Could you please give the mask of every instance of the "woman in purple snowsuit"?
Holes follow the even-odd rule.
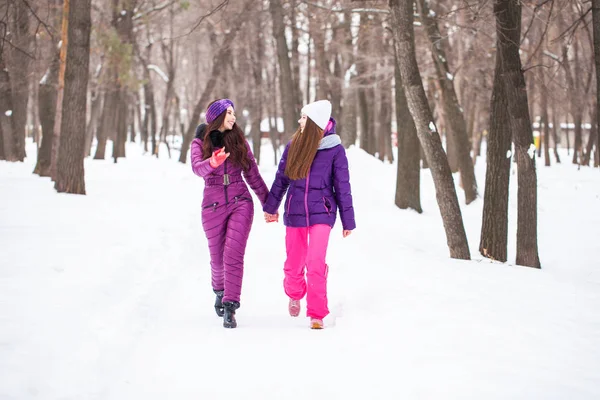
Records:
[[[253,201],[243,177],[255,193],[263,206],[266,201],[268,189],[259,172],[255,159],[242,131],[235,122],[236,121],[233,102],[228,99],[221,99],[210,103],[206,113],[206,123],[197,127],[196,136],[191,145],[191,161],[193,172],[204,179],[205,183],[202,205],[202,223],[209,245],[212,282],[212,288],[216,295],[215,309],[217,314],[224,317],[223,327],[236,328],[235,311],[239,308],[243,274],[245,250],[253,219],[254,209]]]
[[[331,103],[325,99],[306,105],[303,109],[299,122],[300,126],[283,152],[275,179],[263,208],[266,222],[278,221],[278,209],[287,191],[287,196],[284,207],[284,223],[286,227],[286,250],[287,256],[284,266],[284,289],[289,298],[288,310],[291,316],[298,316],[300,312],[300,300],[307,295],[307,315],[311,320],[311,328],[320,330],[323,326],[323,318],[329,314],[326,285],[328,267],[326,263],[326,254],[330,232],[336,221],[336,215],[339,210],[343,229],[343,237],[347,237],[356,226],[355,222],[347,158],[339,136],[335,132],[336,121],[331,117]]]

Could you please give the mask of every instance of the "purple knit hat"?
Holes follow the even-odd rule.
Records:
[[[234,107],[233,102],[229,99],[220,99],[211,104],[208,108],[206,112],[206,122],[209,124],[213,122],[218,116],[226,110],[229,106]]]

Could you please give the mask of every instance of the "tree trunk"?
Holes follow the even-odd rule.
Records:
[[[202,111],[208,105],[210,97],[217,82],[217,79],[223,69],[223,63],[229,54],[231,45],[235,37],[245,22],[245,18],[241,18],[238,23],[234,24],[227,34],[218,52],[214,58],[210,77],[199,100],[197,102],[191,115],[190,123],[183,141],[180,155],[179,162],[186,163],[188,150],[195,134],[196,128],[200,121],[200,115]],[[252,0],[246,0],[242,9],[247,10],[253,2]]]
[[[592,152],[593,152],[594,145],[597,139],[598,132],[597,119],[598,121],[597,107],[592,108],[594,109],[591,122],[591,126],[585,152],[583,155],[582,165],[589,166]]]
[[[554,154],[556,161],[556,163],[560,163],[560,157],[558,152],[559,138],[558,132],[560,131],[559,120],[557,109],[554,97],[551,97],[552,111],[552,124],[553,146]]]
[[[68,40],[68,20],[70,4],[70,0],[63,0],[61,37],[60,59],[57,95],[57,100],[55,121],[52,144],[51,155],[51,159],[50,176],[55,182],[57,174],[57,167],[58,153],[60,145],[61,128],[62,124],[62,115],[64,92],[64,85]]]
[[[135,106],[137,109],[135,114],[137,119],[141,142],[143,146],[144,153],[148,153],[148,135],[147,120],[144,116],[143,120],[141,115],[145,116],[148,112],[145,108],[145,104],[142,103],[139,92],[137,90],[134,95],[135,95],[136,102]],[[185,134],[185,130],[182,126],[182,140]],[[183,121],[181,123],[183,126]]]
[[[158,149],[156,137],[157,129],[157,119],[153,85],[148,68],[148,63],[150,59],[152,43],[146,47],[147,55],[145,60],[140,57],[142,61],[144,79],[144,83],[143,87],[144,91],[144,100],[145,108],[143,126],[147,136],[146,140],[149,136],[151,143],[151,154],[154,155],[158,154]],[[182,146],[182,152],[185,150]]]
[[[408,107],[415,122],[418,136],[430,166],[436,189],[436,197],[439,205],[451,258],[470,259],[470,254],[466,234],[451,172],[428,104],[418,67],[416,57],[413,22],[413,9],[411,0],[389,0],[392,20],[392,26],[403,85],[407,98]]]
[[[600,116],[600,0],[592,0],[593,37],[594,56],[596,80],[596,108],[595,112],[596,116]],[[595,148],[596,146],[595,166],[598,166],[600,154],[600,129],[598,129],[598,118],[593,122],[596,126],[596,141]]]
[[[97,138],[97,145],[94,159],[105,159],[106,148],[106,144],[109,132],[114,131],[115,127],[115,119],[114,117],[116,113],[116,88],[114,87],[114,83],[110,83],[104,95],[102,114],[96,134]],[[111,72],[111,76],[115,76]]]
[[[116,101],[116,118],[114,122],[115,127],[113,139],[113,159],[116,164],[118,158],[125,157],[125,146],[127,138],[127,130],[129,114],[127,110],[128,106],[129,90],[124,82],[121,73],[121,68],[115,68],[117,93],[115,97]],[[135,1],[125,0],[112,0],[112,17],[111,24],[115,31],[120,42],[124,45],[123,51],[127,51],[126,56],[133,56],[132,49],[134,45],[134,35],[133,18],[136,7]]]
[[[492,91],[490,123],[490,131],[487,137],[487,160],[482,223],[479,251],[485,257],[503,262],[507,262],[508,206],[510,169],[511,161],[511,133],[510,129],[507,99],[503,88],[502,79],[503,75],[501,58],[497,55],[496,62],[494,84]]]
[[[118,88],[115,96],[116,106],[116,112],[114,116],[115,120],[114,123],[116,136],[113,141],[112,156],[114,163],[117,163],[118,158],[123,158],[126,156],[125,151],[125,145],[127,137],[127,120],[128,116],[127,107],[127,90],[118,83]]]
[[[271,141],[273,152],[273,165],[278,166],[279,140],[280,134],[277,125],[277,120],[279,113],[277,105],[277,96],[269,96],[269,101],[267,105],[267,112],[269,124],[269,136]],[[269,93],[275,93],[276,83],[276,67],[274,64],[273,69],[273,75],[270,75],[267,68],[267,84]]]
[[[567,112],[565,115],[565,132],[567,151],[568,156],[570,153],[571,148],[570,148],[569,125],[569,115]]]
[[[456,154],[460,172],[460,177],[462,186],[465,193],[465,203],[469,204],[477,198],[477,185],[475,176],[473,163],[470,154],[471,145],[469,141],[465,119],[457,97],[453,82],[454,78],[450,71],[447,56],[439,29],[436,22],[430,16],[430,11],[425,0],[419,0],[421,11],[421,18],[426,28],[431,45],[433,60],[442,93],[441,99],[447,125],[448,135],[452,137],[452,141],[455,147]]]
[[[343,129],[341,133],[342,144],[346,149],[356,144],[357,136],[357,91],[351,88],[344,88],[344,99],[345,103],[343,108],[342,121],[342,125]],[[352,85],[352,76],[350,79]]]
[[[175,42],[171,41],[168,43],[161,43],[161,48],[163,56],[163,60],[167,69],[167,78],[165,96],[162,115],[162,121],[160,133],[160,140],[166,144],[169,151],[169,159],[170,157],[170,149],[167,141],[167,137],[169,130],[170,117],[174,98],[176,97],[174,84],[176,76],[176,65],[174,43]],[[171,11],[170,26],[171,31],[169,35],[173,35],[173,23],[174,15]]]
[[[372,59],[369,55],[375,45],[373,39],[374,21],[366,14],[362,14],[360,20],[359,32],[357,41],[358,53],[356,61],[357,81],[359,85],[357,92],[357,111],[360,123],[360,148],[369,154],[374,155],[376,151],[374,145],[374,127],[375,119],[372,113],[374,106],[373,82],[374,64],[371,63]]]
[[[378,119],[381,123],[378,130],[379,134],[379,147],[378,151],[380,160],[385,161],[387,158],[387,162],[393,163],[393,158],[391,138],[392,128],[391,121],[392,123],[392,102],[391,93],[392,89],[391,84],[391,78],[387,79],[384,78],[380,83],[380,110]],[[387,63],[382,66],[385,68]]]
[[[472,145],[471,152],[472,150],[472,162],[475,166],[477,159],[481,153],[481,143],[479,139],[480,136],[479,131],[481,130],[477,129],[475,120],[479,113],[480,108],[479,103],[478,92],[472,93],[473,98],[469,105],[468,111],[467,126],[467,131],[471,141]]]
[[[313,38],[315,59],[317,76],[316,95],[317,100],[330,98],[331,92],[329,80],[331,73],[329,69],[329,62],[328,55],[325,50],[325,41],[329,33],[323,21],[323,13],[316,13],[310,17],[311,37]]]
[[[395,101],[397,128],[398,153],[397,158],[397,177],[395,197],[395,205],[401,209],[411,208],[419,213],[423,213],[420,201],[420,145],[415,124],[409,110],[400,72],[397,55],[396,53],[394,58],[395,72]]]
[[[582,94],[580,90],[581,72],[581,63],[578,56],[579,50],[578,41],[574,40],[573,42],[574,56],[574,76],[571,83],[572,87],[569,91],[571,99],[572,109],[572,114],[574,121],[574,149],[572,162],[576,164],[580,163],[582,154],[582,128],[584,107],[584,103],[582,100]]]
[[[297,24],[297,16],[298,10],[297,6],[298,0],[291,0],[290,13],[291,28],[292,36],[291,61],[292,78],[296,92],[295,102],[298,108],[302,103],[302,94],[300,88],[300,64],[298,47],[299,49],[299,30]]]
[[[542,139],[542,142],[540,146],[543,146],[544,156],[545,162],[545,166],[550,166],[551,164],[549,148],[549,140],[550,136],[549,121],[547,96],[548,98],[547,88],[544,86],[545,93],[542,95],[540,107],[541,107],[541,122],[543,125],[543,131],[540,125],[540,135]]]
[[[6,160],[4,153],[4,136],[2,126],[0,123],[0,160]]]
[[[91,100],[91,113],[89,122],[86,128],[85,149],[85,155],[86,157],[91,155],[91,149],[94,136],[99,124],[99,120],[101,116],[102,108],[102,102],[104,98],[102,93],[100,80],[103,74],[101,73],[105,70],[104,65],[100,64],[94,77],[94,84],[90,94]]]
[[[540,263],[537,244],[537,179],[535,165],[535,149],[533,142],[532,126],[530,121],[525,80],[523,74],[519,52],[521,17],[521,5],[520,0],[495,0],[494,11],[496,16],[498,44],[498,55],[501,59],[503,74],[502,81],[508,104],[509,120],[515,146],[518,172],[518,210],[517,233],[517,251],[516,264],[526,266],[540,268]]]
[[[14,44],[19,50],[11,48],[9,52],[10,56],[9,60],[10,80],[12,95],[13,136],[12,141],[13,148],[16,161],[23,161],[26,156],[25,149],[25,141],[27,125],[27,113],[29,94],[29,81],[30,65],[33,65],[31,55],[31,41],[32,35],[29,31],[29,16],[30,12],[24,1],[19,1],[14,3],[13,25],[12,40]]]
[[[287,142],[295,130],[300,111],[297,107],[296,102],[296,93],[298,89],[294,87],[288,46],[285,33],[285,25],[281,0],[269,0],[269,8],[272,18],[273,32],[276,42],[278,63],[279,65],[279,72],[280,94],[282,103],[284,122],[284,143],[288,143]]]
[[[263,23],[262,18],[259,14],[257,25],[253,26],[257,41],[255,49],[249,49],[250,64],[255,87],[256,88],[252,93],[253,100],[251,107],[253,154],[260,166],[262,133],[260,127],[262,119],[263,103],[263,98],[262,91],[258,89],[263,87],[263,79],[262,75],[263,71],[265,46],[262,31]],[[299,80],[299,69],[296,76]]]
[[[342,139],[343,146],[347,148],[351,145],[355,145],[357,137],[356,95],[356,90],[353,88],[356,78],[354,73],[350,74],[349,82],[347,86],[342,85],[343,79],[348,71],[354,63],[354,50],[352,30],[352,15],[348,12],[344,12],[344,29],[342,33],[345,38],[344,45],[347,51],[347,56],[342,57],[343,64],[339,73],[339,87],[341,91],[341,98],[343,99],[340,103],[341,111],[341,115],[338,116],[340,122],[338,131]],[[336,62],[342,55],[337,52]],[[344,103],[342,108],[341,103]]]
[[[332,108],[332,116],[336,119],[337,123],[336,130],[339,136],[343,131],[343,109],[342,104],[344,91],[343,91],[345,63],[350,57],[345,54],[347,51],[352,49],[351,44],[349,48],[344,49],[343,35],[345,31],[346,20],[344,14],[344,21],[340,22],[338,18],[335,19],[338,25],[333,28],[332,38],[329,45],[329,52],[333,65],[333,73],[331,77],[330,88]]]
[[[11,90],[10,77],[4,61],[3,54],[0,52],[0,128],[3,137],[2,142],[2,159],[9,161],[18,161],[13,141],[15,136],[13,133],[15,130],[15,124],[14,117],[12,113],[13,107]]]
[[[91,12],[91,0],[79,0],[70,5],[69,16],[67,62],[65,72],[65,79],[63,113],[61,125],[62,138],[58,155],[57,168],[57,176],[55,188],[58,192],[65,192],[75,194],[85,194],[84,165],[87,91],[90,50]]]
[[[57,101],[57,91],[60,62],[60,56],[57,52],[40,83],[38,107],[42,129],[42,136],[41,145],[38,151],[37,162],[33,172],[43,177],[50,176],[50,170],[52,143],[54,136],[54,131]]]
[[[306,71],[306,75],[305,100],[305,104],[309,104],[311,101],[311,61],[312,57],[311,52],[311,39],[312,39],[310,31],[310,23],[309,25],[309,29],[307,41],[306,60],[306,64],[307,66]]]

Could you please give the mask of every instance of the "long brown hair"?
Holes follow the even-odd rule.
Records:
[[[230,153],[228,160],[241,167],[245,171],[249,170],[251,162],[249,158],[244,135],[240,127],[235,122],[231,130],[225,130],[223,133],[223,139],[225,151]],[[213,122],[207,125],[203,141],[203,159],[210,158],[214,150],[210,136],[211,131],[219,130],[225,119],[227,112],[225,111],[218,116]]]
[[[323,130],[319,127],[309,118],[307,117],[304,130],[300,128],[293,134],[288,154],[285,175],[293,180],[300,179],[307,177],[312,163],[316,155],[320,141],[323,135]]]

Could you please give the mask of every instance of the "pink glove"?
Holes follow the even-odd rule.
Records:
[[[231,153],[225,153],[224,147],[220,149],[214,151],[211,157],[209,162],[211,166],[211,167],[216,168],[222,164],[230,154]]]

